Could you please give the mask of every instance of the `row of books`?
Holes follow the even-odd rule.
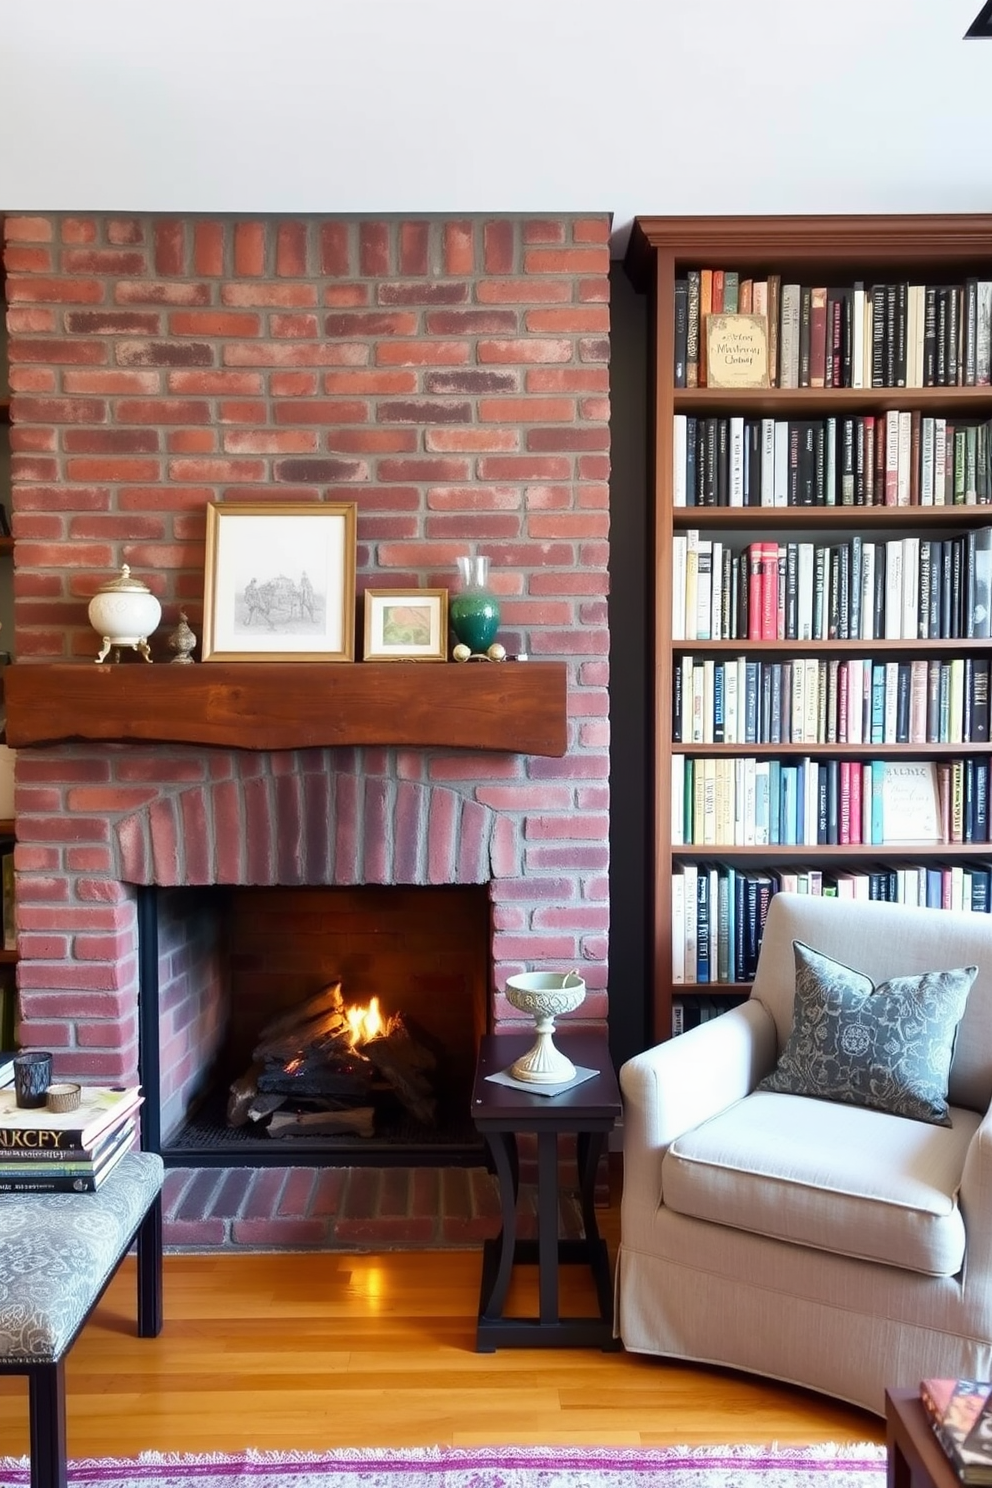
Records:
[[[784,283],[778,273],[757,280],[731,269],[689,269],[674,285],[674,385],[681,388],[707,385],[706,327],[709,314],[752,314],[764,317],[767,328],[769,385],[785,388],[988,386],[992,369],[992,282],[970,277],[958,285],[911,284],[903,281],[833,287]]]
[[[751,981],[754,977],[769,904],[779,885],[773,875],[765,872],[744,872],[722,865],[685,864],[671,875],[672,973],[673,984]]]
[[[730,983],[753,980],[768,903],[776,892],[789,892],[854,901],[874,900],[935,909],[992,914],[992,863],[987,863],[877,865],[855,870],[827,871],[813,867],[743,872],[725,864],[688,863],[678,866],[672,873],[672,974],[674,983]]]
[[[988,638],[992,627],[992,526],[938,539],[907,536],[872,542],[857,534],[842,543],[758,540],[737,548],[692,528],[672,535],[672,640],[907,640]]]
[[[672,743],[731,744],[986,744],[990,738],[990,662],[987,657],[919,658],[907,661],[853,657],[848,659],[807,657],[768,661],[741,656],[724,660],[690,653],[683,655],[673,670]]]
[[[990,767],[989,759],[921,760],[774,759],[747,757],[688,757],[680,753],[672,754],[671,805],[672,846],[869,846],[982,844],[991,841],[989,805]]]
[[[0,1193],[55,1192],[95,1192],[134,1144],[138,1111],[143,1098],[139,1087],[86,1086],[82,1090],[78,1109],[67,1112],[17,1107],[13,1083],[13,1063],[9,1057],[0,1069]]]
[[[736,1006],[744,999],[730,994],[725,994],[718,997],[711,997],[700,995],[687,998],[675,997],[672,1002],[672,1035],[676,1036],[714,1018]]]
[[[673,502],[675,506],[722,507],[917,506],[983,505],[992,501],[992,436],[989,422],[952,421],[923,414],[920,410],[892,411],[883,414],[797,420],[675,414],[673,425]]]

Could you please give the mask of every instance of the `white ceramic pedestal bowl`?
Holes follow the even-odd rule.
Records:
[[[510,1066],[509,1073],[514,1079],[535,1084],[560,1084],[572,1080],[576,1073],[574,1065],[554,1044],[555,1017],[575,1009],[583,1002],[586,992],[585,981],[573,970],[568,973],[525,973],[508,978],[504,994],[513,1007],[534,1017],[538,1037],[533,1047]]]

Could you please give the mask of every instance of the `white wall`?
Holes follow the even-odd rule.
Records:
[[[228,212],[383,212],[612,210],[619,244],[633,214],[706,211],[992,210],[992,41],[962,41],[980,0],[579,0],[0,0],[0,210],[138,210]]]

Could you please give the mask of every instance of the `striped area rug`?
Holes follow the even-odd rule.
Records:
[[[340,1449],[321,1454],[274,1452],[195,1456],[147,1453],[135,1459],[76,1460],[69,1465],[69,1488],[885,1488],[885,1448],[871,1444],[804,1447],[714,1446],[641,1448],[523,1447],[476,1448]],[[29,1488],[27,1459],[0,1460],[1,1488]]]

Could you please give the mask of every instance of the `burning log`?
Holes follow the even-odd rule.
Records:
[[[235,1127],[270,1116],[267,1132],[274,1137],[302,1137],[334,1130],[351,1130],[360,1135],[372,1136],[374,1089],[388,1088],[421,1124],[434,1124],[436,1103],[431,1076],[438,1062],[425,1037],[413,1035],[398,1015],[383,1019],[375,997],[367,1007],[345,1005],[339,982],[333,982],[305,1002],[270,1021],[260,1032],[249,1070],[229,1087],[228,1124]]]
[[[429,1050],[414,1041],[400,1021],[396,1020],[389,1032],[362,1045],[362,1052],[388,1082],[402,1102],[422,1124],[433,1124],[436,1114],[436,1100],[429,1074],[436,1068],[436,1060]]]
[[[370,1106],[357,1106],[345,1109],[314,1112],[276,1112],[272,1117],[267,1130],[270,1136],[281,1140],[312,1136],[332,1132],[349,1132],[361,1137],[372,1137],[374,1133],[374,1108]]]

